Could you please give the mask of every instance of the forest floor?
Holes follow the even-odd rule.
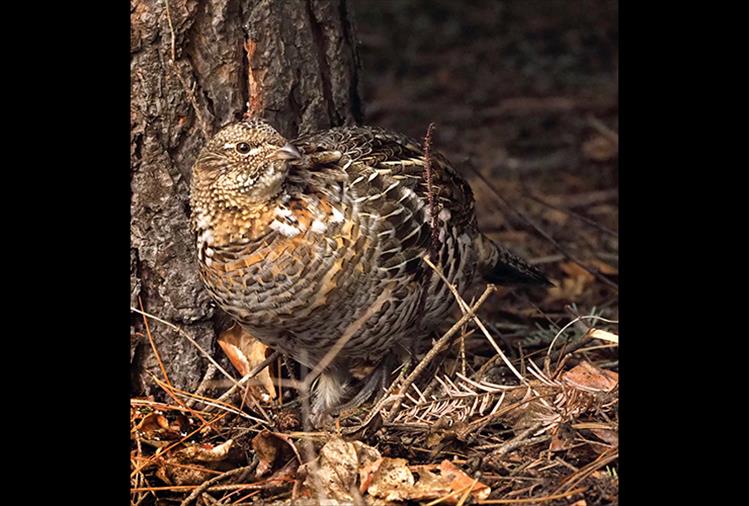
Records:
[[[480,226],[490,237],[541,267],[556,285],[550,288],[518,289],[499,288],[479,307],[477,320],[462,327],[397,401],[342,414],[335,432],[313,432],[293,404],[297,393],[272,386],[272,376],[294,377],[298,372],[276,359],[242,401],[216,398],[227,389],[202,391],[212,401],[201,403],[164,385],[175,403],[132,399],[132,502],[139,504],[296,504],[322,493],[339,501],[327,504],[528,504],[591,506],[618,504],[618,18],[616,1],[565,1],[531,2],[382,2],[355,0],[352,5],[363,64],[362,87],[367,122],[423,139],[430,122],[435,124],[432,149],[442,151],[471,183],[476,199]],[[228,335],[222,346],[245,374],[263,359],[264,350],[240,349],[238,337]],[[389,395],[403,387],[403,378],[393,381]]]

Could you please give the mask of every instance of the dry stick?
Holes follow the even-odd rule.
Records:
[[[595,228],[604,233],[616,238],[618,237],[618,233],[599,223],[587,217],[569,209],[557,206],[545,201],[539,197],[527,192],[523,192],[522,195],[527,198],[551,209],[561,212],[579,220]]]
[[[247,466],[245,466],[231,470],[204,482],[191,493],[179,506],[187,506],[195,499],[210,488],[213,484],[223,480],[243,473],[246,471],[252,471],[257,465],[257,460]]]
[[[407,368],[410,363],[410,356],[403,365],[399,374],[386,390],[381,399],[376,403],[362,423],[357,426],[342,429],[344,434],[353,434],[367,426],[384,407],[387,404],[395,401],[395,399],[390,396],[405,375]]]
[[[205,426],[203,425],[165,447],[161,448],[161,452],[153,455],[147,459],[145,463],[132,471],[130,476],[133,477],[144,468],[152,464],[162,456],[177,446],[188,440],[203,429]],[[214,422],[220,421],[226,414],[226,413],[217,416]]]
[[[595,320],[600,320],[609,323],[619,324],[618,320],[611,320],[595,315],[587,315],[583,316],[580,316],[569,322],[563,327],[561,328],[550,343],[544,362],[545,373],[552,378],[550,369],[551,353],[554,345],[563,332],[572,325],[578,322],[590,319]],[[590,339],[587,339],[582,342],[585,343]]]
[[[555,247],[561,253],[567,258],[604,283],[618,291],[618,284],[613,282],[604,276],[596,269],[591,269],[576,257],[559,244],[555,239],[523,213],[517,210],[504,199],[494,187],[478,170],[472,169],[475,174],[483,181],[501,203],[508,209],[528,224]]]
[[[478,481],[477,477],[474,482],[462,488],[449,493],[424,505],[425,506],[434,506],[451,498],[456,495],[461,494],[465,492],[467,496],[472,490],[475,485]],[[462,504],[464,502],[464,498],[463,500],[458,504]]]
[[[534,444],[539,441],[528,442],[539,438],[526,439],[532,434],[544,426],[543,422],[539,422],[524,430],[515,437],[505,443],[485,457],[487,459],[499,459],[508,453],[523,446]],[[540,437],[543,439],[547,439],[551,436],[546,435]]]
[[[209,353],[202,348],[192,337],[179,327],[169,322],[138,309],[131,307],[131,311],[133,311],[148,317],[154,320],[164,324],[177,331],[182,336],[186,338],[191,344],[197,348],[199,352],[203,355],[223,374],[233,383],[237,385],[237,380],[231,375],[214,360]]]
[[[433,174],[431,168],[432,163],[431,154],[432,135],[435,124],[430,122],[425,136],[423,146],[424,157],[425,161],[424,166],[424,174],[427,184],[427,193],[430,212],[431,244],[431,249],[437,256],[439,252],[438,245],[438,233],[436,227],[436,221],[437,215],[435,205],[433,187]]]
[[[209,364],[201,382],[198,386],[194,393],[195,396],[202,396],[208,389],[211,382],[214,378],[217,371],[217,369],[213,364]],[[190,398],[186,403],[188,407],[193,407],[197,400],[196,398]]]
[[[202,414],[208,414],[208,412],[199,410],[192,408],[192,409],[177,405],[173,404],[169,404],[148,400],[150,399],[131,398],[130,401],[131,406],[147,406],[155,410],[173,410],[190,413],[194,411],[200,412]]]
[[[160,369],[163,375],[165,380],[169,386],[171,386],[171,382],[169,378],[159,352],[156,346],[155,341],[150,331],[150,327],[145,313],[136,309],[131,307],[131,309],[142,314],[147,336],[151,347]],[[138,296],[138,302],[142,310],[143,306],[142,301],[140,296]]]
[[[496,289],[495,285],[489,284],[477,301],[460,320],[457,321],[435,344],[406,379],[400,389],[401,395],[396,401],[394,406],[384,420],[384,423],[389,423],[397,413],[401,405],[402,399],[405,394],[413,383],[429,364],[441,351],[448,342],[460,329],[464,325],[472,318],[474,317],[474,313]]]
[[[233,395],[236,391],[244,386],[247,382],[258,374],[266,367],[271,364],[276,357],[280,355],[279,351],[275,351],[262,362],[254,368],[238,382],[218,398],[217,401],[224,402]],[[210,411],[210,407],[205,410]]]
[[[179,404],[186,408],[204,424],[213,428],[213,425],[204,418],[197,412],[192,410],[179,399],[173,392],[174,388],[169,378],[159,352],[154,339],[151,333],[146,313],[142,311],[143,305],[140,295],[138,299],[141,311],[135,310],[142,314],[147,336],[152,349],[157,361],[165,380],[166,385],[162,384],[154,377],[161,388]]]
[[[568,492],[545,496],[514,499],[491,499],[479,501],[477,504],[519,504],[528,503],[545,502],[560,499],[586,491],[588,487],[582,487]]]
[[[248,414],[227,403],[218,404],[214,399],[206,398],[201,396],[196,398],[207,406],[217,407],[252,421],[269,425],[273,425],[266,415],[266,420],[261,419]],[[174,392],[190,399],[197,397],[195,395],[185,391],[173,388]],[[153,380],[160,386],[164,388],[163,382],[161,382],[156,378]],[[214,428],[209,422],[203,422]],[[196,415],[200,412],[195,410]],[[205,411],[208,412],[207,408]]]
[[[601,121],[592,115],[588,115],[587,119],[589,123],[593,128],[613,142],[618,146],[619,138],[618,133],[611,129],[607,126]]]
[[[581,481],[601,467],[610,463],[618,458],[619,454],[618,449],[612,449],[602,454],[594,461],[581,468],[579,472],[573,474],[566,478],[556,490],[555,492],[560,492],[575,485]]]
[[[502,351],[479,318],[475,315],[472,317],[474,322],[492,345],[497,353],[502,359],[514,375],[518,378],[521,383],[528,383],[520,373],[512,364]],[[424,257],[424,261],[437,273],[441,280],[445,282],[457,300],[460,307],[467,309],[468,305],[462,298],[455,287],[447,281],[440,269],[431,262],[428,258]]]

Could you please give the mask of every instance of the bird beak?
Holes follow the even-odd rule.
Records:
[[[275,153],[274,158],[278,160],[298,160],[302,158],[302,157],[298,150],[291,144],[287,143]]]

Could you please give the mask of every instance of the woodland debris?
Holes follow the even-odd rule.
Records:
[[[245,331],[239,325],[234,325],[219,335],[218,343],[233,365],[243,377],[247,375],[257,366],[266,360],[266,354],[267,346]],[[256,375],[255,379],[249,387],[250,391],[256,398],[266,402],[276,398],[276,392],[267,366]]]

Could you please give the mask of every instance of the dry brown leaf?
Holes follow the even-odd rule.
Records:
[[[253,438],[251,444],[259,460],[256,472],[256,477],[261,477],[271,470],[275,461],[282,450],[282,446],[286,444],[278,438],[273,436],[270,431],[264,430]]]
[[[168,441],[181,438],[182,426],[182,419],[186,419],[182,414],[182,418],[177,417],[172,424],[165,415],[160,412],[154,412],[147,415],[137,424],[135,428],[139,433],[142,439],[149,442]]]
[[[595,280],[595,276],[583,268],[582,266],[575,262],[563,262],[558,265],[569,277],[576,278],[582,278],[585,283],[591,283]]]
[[[169,428],[169,423],[165,416],[158,412],[154,412],[145,416],[136,427],[137,430],[144,434],[148,434],[158,430]]]
[[[585,360],[572,369],[565,372],[562,376],[562,381],[576,389],[592,393],[601,392],[612,392],[618,385],[618,373],[612,371],[601,369],[592,365]]]
[[[594,435],[603,441],[613,446],[617,447],[619,442],[618,432],[610,429],[601,429],[595,428],[590,430]]]
[[[197,444],[188,446],[177,452],[176,457],[183,461],[217,462],[226,459],[234,443],[231,438],[225,442],[215,446],[208,444]]]
[[[358,488],[356,483],[360,477],[360,469],[372,466],[372,463],[380,458],[379,452],[375,449],[356,441],[351,443],[334,436],[321,449],[316,461],[305,464],[299,467],[298,479],[303,483],[298,494],[309,497],[323,497],[339,501],[354,501],[354,494],[358,494]]]
[[[264,430],[252,438],[252,446],[259,459],[259,461],[256,471],[256,476],[260,477],[266,474],[273,468],[274,464],[288,460],[292,455],[296,455],[299,461],[302,461],[296,449],[289,437],[283,434]]]
[[[192,444],[181,449],[168,458],[163,460],[155,475],[166,483],[177,485],[189,485],[201,483],[217,474],[215,469],[225,466],[233,446],[233,440],[230,439],[223,443],[215,446],[204,444]]]
[[[413,474],[408,467],[408,463],[405,459],[399,458],[384,458],[374,473],[366,490],[369,495],[388,501],[404,501],[412,498],[415,480]]]
[[[543,212],[544,217],[548,222],[560,225],[565,225],[569,220],[569,214],[559,210],[555,209],[548,209]]]
[[[246,375],[266,359],[266,346],[244,330],[238,325],[234,325],[219,336],[218,343],[233,365],[242,376]],[[266,402],[276,397],[276,392],[267,366],[252,379],[261,386],[250,385],[251,391],[256,398]]]
[[[547,302],[551,302],[557,300],[576,301],[595,280],[595,276],[576,263],[572,262],[559,263],[561,269],[568,276],[557,283],[557,286],[550,287],[547,291]]]
[[[419,479],[415,484],[408,500],[426,500],[444,498],[443,503],[448,504],[457,504],[462,494],[470,488],[473,501],[486,499],[491,492],[491,488],[480,482],[474,483],[474,479],[462,471],[448,460],[444,460],[438,465],[411,466],[410,469],[419,474]]]
[[[607,161],[612,159],[618,154],[618,146],[614,141],[602,135],[597,135],[583,143],[582,147],[582,151],[585,157],[591,160],[598,161]]]
[[[570,505],[573,506],[587,506],[586,500],[585,499],[581,499]]]
[[[463,493],[469,490],[474,500],[485,499],[491,491],[489,487],[474,480],[446,459],[440,465],[410,466],[405,459],[382,457],[377,450],[358,441],[346,442],[339,438],[333,438],[324,445],[316,461],[299,467],[298,479],[302,480],[302,485],[295,497],[325,497],[330,500],[354,502],[354,493],[367,494],[367,504],[381,504],[393,501],[422,501],[443,498],[446,504],[456,504]]]
[[[575,433],[567,424],[560,424],[553,430],[549,450],[552,452],[564,451],[569,449],[574,445]]]

